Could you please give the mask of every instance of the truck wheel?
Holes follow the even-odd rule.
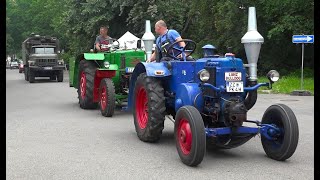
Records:
[[[59,82],[63,82],[63,71],[59,71],[57,77],[57,81]]]
[[[35,79],[35,75],[33,71],[29,70],[28,73],[28,79],[30,83],[34,83]]]
[[[181,160],[183,163],[189,166],[196,166],[202,162],[206,149],[206,135],[203,120],[199,112],[195,107],[191,106],[182,106],[178,111],[176,115],[174,129],[175,138],[177,150]]]
[[[29,77],[28,73],[28,69],[25,69],[24,74],[26,82],[27,81],[29,81],[29,78],[28,75]]]
[[[159,140],[162,133],[164,127],[165,113],[166,108],[165,105],[164,90],[161,84],[161,81],[153,77],[147,77],[145,72],[139,75],[135,84],[133,102],[133,112],[135,129],[140,140],[147,142],[155,142]]]
[[[85,60],[81,60],[79,64],[79,86],[77,91],[78,93],[79,103],[81,108],[84,109],[96,109],[98,104],[99,103],[93,102],[94,78],[96,69],[96,68],[92,63]]]
[[[281,129],[281,133],[273,140],[269,140],[262,135],[261,138],[263,148],[268,157],[279,161],[283,161],[291,157],[295,151],[298,143],[299,136],[299,132],[298,125],[296,117],[291,109],[287,106],[283,104],[274,104],[269,107],[265,112],[262,119],[262,124],[272,124],[276,126]]]
[[[110,117],[113,116],[115,107],[115,88],[112,80],[108,78],[105,78],[101,80],[99,91],[100,99],[100,110],[102,115],[106,117]]]

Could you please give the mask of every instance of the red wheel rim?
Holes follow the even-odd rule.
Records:
[[[180,149],[182,150],[183,154],[188,155],[190,152],[192,144],[192,133],[189,122],[185,119],[181,119],[179,123],[177,134],[178,142],[179,140]]]
[[[137,93],[136,98],[136,104],[135,102],[136,108],[136,114],[138,121],[139,127],[142,129],[146,128],[148,120],[148,101],[146,91],[143,87],[140,87]]]
[[[81,98],[84,99],[86,94],[86,76],[84,72],[81,72],[80,87]]]
[[[107,105],[107,93],[106,88],[104,85],[101,90],[101,97],[100,102],[102,111],[103,110],[105,110]]]

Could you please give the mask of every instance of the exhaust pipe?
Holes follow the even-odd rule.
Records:
[[[257,64],[261,47],[261,43],[262,45],[264,41],[264,39],[257,30],[256,10],[255,7],[249,7],[248,22],[248,30],[246,34],[241,38],[241,43],[243,43],[245,48],[246,56],[247,56],[248,64],[244,64],[246,65],[244,66],[249,68],[249,81],[257,81]]]
[[[155,39],[155,37],[151,31],[151,29],[150,20],[146,20],[145,32],[141,39],[143,40],[145,51],[147,56],[146,59],[149,59],[151,57],[152,53],[153,44]]]

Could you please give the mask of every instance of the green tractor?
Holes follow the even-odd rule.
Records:
[[[136,64],[140,62],[145,62],[145,53],[142,49],[125,50],[117,49],[112,46],[109,51],[103,52],[98,52],[82,53],[75,58],[71,58],[69,62],[69,86],[77,89],[80,107],[83,109],[95,109],[99,106],[102,116],[109,117],[113,116],[115,107],[117,105],[121,106],[127,100],[130,76],[133,71]]]

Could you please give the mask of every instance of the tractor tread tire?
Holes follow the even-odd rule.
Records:
[[[135,84],[133,102],[135,105],[136,99],[136,94],[139,87],[143,86],[146,90],[148,101],[148,118],[147,127],[143,129],[140,129],[136,115],[136,106],[134,105],[133,109],[134,123],[137,134],[140,140],[147,142],[156,142],[161,138],[162,132],[164,128],[165,112],[166,110],[164,92],[164,88],[163,88],[160,80],[153,77],[148,77],[145,73],[141,73],[138,77]]]
[[[85,60],[81,60],[79,64],[78,88],[77,90],[78,94],[79,103],[81,108],[84,109],[96,109],[98,104],[97,102],[93,102],[94,81],[95,76],[96,66],[91,62]],[[84,71],[86,75],[86,94],[85,99],[82,99],[81,97],[80,86],[81,72]]]

